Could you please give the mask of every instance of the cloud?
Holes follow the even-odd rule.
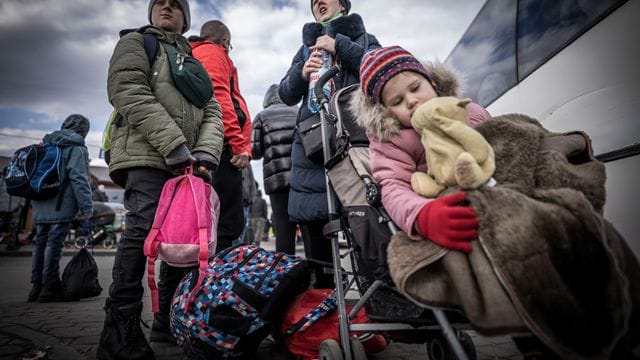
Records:
[[[5,50],[0,61],[0,155],[9,155],[18,147],[34,142],[46,133],[57,129],[68,114],[77,113],[85,114],[93,123],[87,141],[91,157],[97,157],[102,131],[112,109],[106,95],[106,79],[109,59],[121,29],[138,27],[147,24],[148,0],[1,0],[0,5],[0,43]],[[251,115],[255,116],[262,108],[263,97],[270,84],[279,82],[286,72],[294,55],[301,43],[301,29],[304,23],[313,21],[309,0],[233,0],[199,1],[190,0],[192,20],[191,28],[185,35],[197,35],[202,24],[209,19],[221,19],[231,29],[233,49],[231,54],[239,73],[241,90],[248,103]],[[401,44],[420,58],[444,60],[484,2],[480,0],[461,0],[454,3],[434,0],[397,0],[393,2],[378,0],[353,0],[351,11],[361,15],[369,32],[375,35],[382,45]],[[261,161],[251,161],[257,179],[261,182]]]

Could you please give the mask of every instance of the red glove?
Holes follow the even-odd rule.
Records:
[[[439,245],[445,248],[469,253],[472,249],[470,241],[477,238],[479,223],[475,210],[469,207],[457,205],[466,199],[466,192],[459,191],[453,194],[441,197],[426,204],[419,214],[416,221],[416,228],[421,235]]]

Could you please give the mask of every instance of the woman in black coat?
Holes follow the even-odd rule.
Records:
[[[309,75],[319,69],[322,62],[318,49],[323,49],[331,54],[334,62],[340,64],[342,70],[332,79],[335,91],[360,81],[358,76],[361,59],[367,50],[381,47],[377,39],[366,31],[362,18],[357,14],[347,15],[350,8],[350,0],[323,0],[310,2],[316,22],[306,24],[303,28],[303,43],[293,59],[292,64],[285,77],[281,80],[279,94],[285,104],[294,105],[303,100],[297,118],[297,124],[315,114],[308,108],[309,94]],[[323,165],[307,158],[297,133],[294,136],[291,156],[292,166],[289,180],[290,186],[288,211],[291,221],[299,223],[305,247],[306,258],[332,262],[331,243],[322,236],[322,228],[328,221],[327,197]],[[320,277],[318,286],[333,288],[333,279],[329,276]]]

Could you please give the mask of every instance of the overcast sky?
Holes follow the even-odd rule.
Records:
[[[106,76],[109,60],[121,29],[138,27],[147,24],[147,0],[1,0],[0,5],[0,46],[3,50],[0,59],[0,155],[10,155],[18,147],[35,142],[46,133],[58,129],[66,116],[72,113],[84,113],[91,121],[91,131],[87,138],[90,156],[97,158],[102,131],[111,111],[106,92]],[[247,101],[252,118],[262,109],[262,100],[268,86],[281,80],[301,42],[301,30],[304,23],[313,21],[309,0],[230,0],[200,1],[190,0],[192,27],[185,35],[197,35],[202,24],[211,19],[220,19],[231,29],[233,49],[230,55],[239,71],[240,90]],[[368,31],[376,36],[382,45],[401,45],[421,58],[445,60],[483,4],[484,0],[365,0],[352,0],[352,11],[362,16]],[[254,161],[253,165],[261,177],[260,163]]]

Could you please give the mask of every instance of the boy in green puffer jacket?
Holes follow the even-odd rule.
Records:
[[[97,359],[153,359],[154,355],[140,328],[143,288],[142,283],[146,262],[143,249],[145,239],[151,227],[164,183],[169,179],[183,172],[185,167],[194,164],[194,173],[210,179],[219,162],[223,140],[223,131],[220,107],[213,97],[202,107],[190,102],[176,86],[165,46],[171,46],[181,53],[191,54],[191,47],[183,35],[191,26],[188,0],[150,0],[148,15],[151,25],[139,31],[132,31],[121,37],[111,57],[108,74],[108,93],[110,102],[121,117],[111,128],[110,178],[125,188],[126,227],[117,250],[113,270],[113,280],[105,306],[106,317],[97,353]],[[168,331],[168,313],[172,295],[185,270],[161,263],[159,288],[160,312],[154,320],[154,329]],[[144,36],[141,32],[154,34],[158,39],[157,54],[151,66],[145,51]]]

